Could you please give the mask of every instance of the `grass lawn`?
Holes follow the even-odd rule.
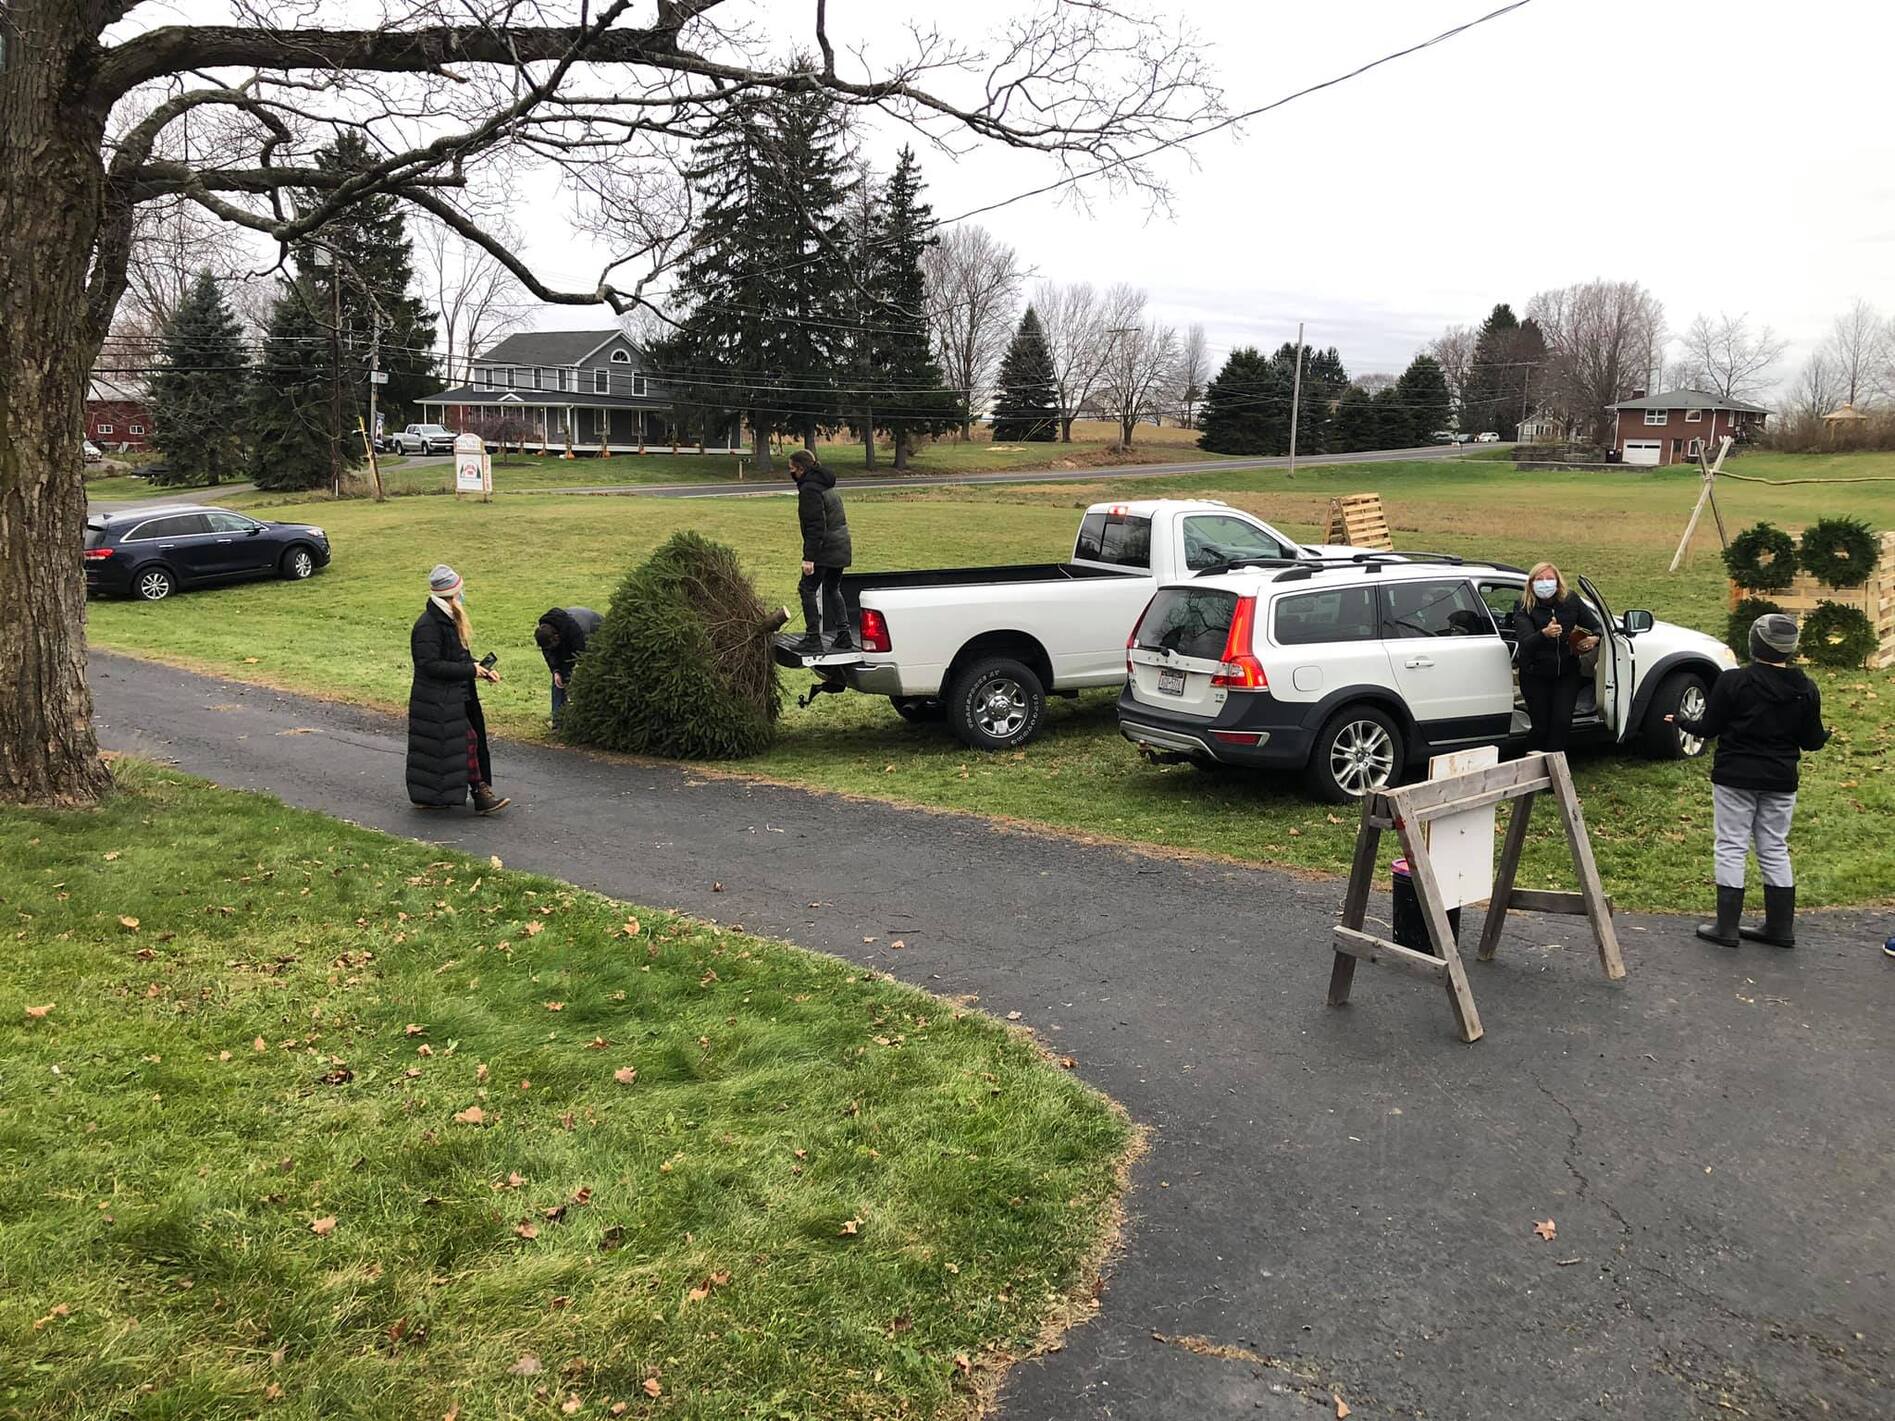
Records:
[[[336,565],[308,584],[264,583],[184,596],[158,605],[95,603],[91,631],[98,644],[172,659],[224,674],[401,709],[410,684],[406,633],[423,602],[425,570],[445,557],[466,575],[477,640],[499,652],[507,682],[484,693],[490,721],[511,735],[544,735],[545,675],[530,634],[540,612],[553,605],[605,605],[623,569],[675,530],[693,527],[737,547],[768,595],[790,601],[800,553],[788,500],[573,500],[524,496],[484,505],[427,499],[321,509],[337,547]],[[1095,499],[1208,494],[1260,512],[1289,531],[1315,536],[1332,493],[1381,490],[1402,543],[1525,563],[1546,555],[1594,578],[1616,609],[1641,605],[1670,620],[1722,633],[1726,589],[1710,530],[1680,575],[1664,572],[1697,490],[1692,470],[1522,475],[1503,463],[1471,461],[1329,466],[1298,472],[1222,470],[1183,479],[859,494],[850,499],[856,549],[865,569],[1056,559],[1068,553],[1079,507]],[[1110,692],[1053,704],[1047,735],[1016,758],[992,759],[963,750],[940,726],[908,726],[878,699],[827,696],[809,711],[789,711],[779,747],[743,768],[810,785],[1027,820],[1134,841],[1330,871],[1345,869],[1355,826],[1277,779],[1220,778],[1144,765],[1117,735]],[[1807,763],[1795,837],[1804,900],[1812,905],[1889,900],[1891,892],[1878,825],[1895,809],[1888,708],[1895,703],[1895,674],[1821,674],[1835,743]],[[1704,764],[1661,765],[1618,752],[1576,758],[1606,885],[1628,906],[1691,908],[1709,901],[1710,799]],[[1765,516],[1785,525],[1824,512],[1857,512],[1879,527],[1895,526],[1895,484],[1778,488],[1730,483],[1719,494],[1733,529]],[[1528,874],[1563,875],[1563,845],[1549,816],[1529,850]]]
[[[1065,1313],[1104,1237],[1131,1132],[1113,1109],[995,1021],[825,957],[596,897],[563,885],[121,760],[118,792],[96,813],[0,812],[0,891],[16,941],[0,963],[0,1280],[0,1416],[34,1418],[679,1416],[705,1419],[967,1415],[999,1366]]]

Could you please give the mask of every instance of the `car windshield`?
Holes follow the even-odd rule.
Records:
[[[1174,651],[1188,657],[1212,660],[1221,660],[1238,597],[1233,592],[1203,588],[1165,588],[1156,593],[1137,631],[1137,644],[1141,647]]]

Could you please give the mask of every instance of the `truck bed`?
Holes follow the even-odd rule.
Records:
[[[1145,577],[1149,575],[1134,569],[1120,570],[1066,563],[989,566],[867,573],[845,573],[841,583],[842,594],[851,612],[858,612],[860,594],[865,590],[897,590],[978,585],[1050,583],[1131,577]]]

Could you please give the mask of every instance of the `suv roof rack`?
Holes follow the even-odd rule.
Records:
[[[1417,550],[1367,550],[1348,556],[1297,558],[1257,556],[1225,560],[1197,571],[1194,576],[1207,577],[1247,568],[1279,568],[1274,581],[1306,580],[1319,572],[1359,569],[1366,573],[1379,573],[1386,568],[1416,565],[1466,566],[1483,567],[1511,573],[1523,573],[1524,569],[1497,561],[1465,558],[1455,554]]]

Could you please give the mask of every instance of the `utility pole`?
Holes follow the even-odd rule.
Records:
[[[1296,464],[1297,436],[1300,408],[1300,385],[1304,354],[1304,323],[1299,322],[1296,347],[1291,417],[1289,438],[1288,473],[1293,477]]]
[[[329,265],[332,302],[330,333],[332,379],[331,404],[331,436],[330,441],[332,495],[339,498],[342,492],[343,378],[341,363],[341,308],[340,293],[341,275],[340,264],[329,254]]]

